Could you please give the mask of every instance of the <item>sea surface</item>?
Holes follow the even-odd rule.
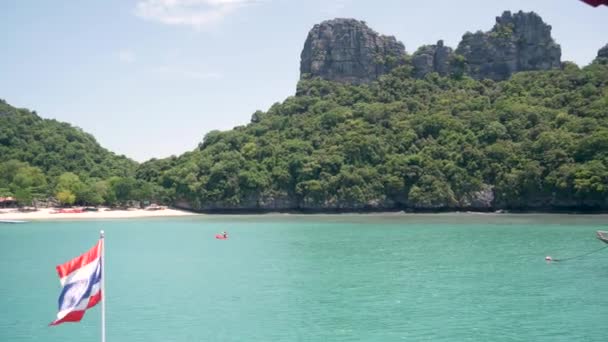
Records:
[[[93,247],[102,228],[106,233],[107,342],[132,341],[547,341],[607,341],[606,322],[608,315],[608,249],[577,257],[605,246],[594,236],[607,222],[608,216],[443,214],[427,215],[388,214],[384,215],[310,215],[208,216],[162,219],[36,222],[21,224],[0,224],[0,342],[34,341],[59,342],[100,341],[100,305],[89,310],[81,323],[68,323],[54,327],[46,326],[55,318],[60,287],[55,266]],[[215,233],[228,230],[229,241],[215,240]],[[545,263],[546,256],[573,260]]]

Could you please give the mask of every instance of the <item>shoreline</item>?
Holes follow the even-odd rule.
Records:
[[[201,214],[179,209],[173,209],[153,210],[155,211],[140,209],[114,210],[105,210],[108,208],[99,208],[99,211],[88,211],[80,213],[52,213],[58,209],[52,208],[41,208],[36,211],[28,212],[22,212],[15,209],[0,209],[0,220],[37,220],[78,220],[113,219],[142,218],[161,217],[173,217],[196,216]]]
[[[258,208],[254,209],[235,209],[231,208],[217,209],[204,209],[198,210],[177,208],[177,210],[182,210],[198,214],[223,216],[224,215],[266,215],[270,214],[285,215],[339,215],[343,214],[364,215],[389,215],[410,214],[414,215],[431,214],[468,214],[491,215],[518,214],[535,214],[588,215],[608,215],[608,210],[590,209],[586,208],[574,209],[499,209],[492,210],[484,209],[437,209],[433,210],[429,209],[419,209],[415,210],[409,209],[371,209],[367,208],[356,210],[358,209],[262,209]]]
[[[347,216],[351,215],[372,216],[387,216],[391,217],[408,216],[448,216],[455,215],[478,216],[500,216],[557,215],[608,216],[608,212],[594,211],[588,212],[580,211],[456,211],[380,211],[371,211],[367,210],[355,211],[292,211],[256,211],[250,210],[204,211],[198,212],[181,209],[169,208],[161,210],[130,209],[122,210],[105,210],[109,208],[102,207],[96,212],[68,213],[54,213],[58,208],[43,208],[30,212],[22,212],[15,209],[0,209],[0,220],[13,221],[43,221],[66,220],[90,220],[151,218],[201,216],[315,216]]]

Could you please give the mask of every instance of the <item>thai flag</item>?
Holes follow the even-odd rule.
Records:
[[[90,308],[97,304],[101,299],[102,255],[103,239],[100,239],[98,243],[88,251],[81,255],[67,262],[56,267],[62,287],[58,302],[58,310],[57,319],[49,325],[57,325],[66,322],[79,322],[83,317],[86,309]]]

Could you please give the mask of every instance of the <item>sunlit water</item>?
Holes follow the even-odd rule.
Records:
[[[81,323],[47,327],[55,317],[60,287],[54,266],[82,253],[95,243],[100,229],[106,230],[107,341],[480,341],[606,341],[605,323],[608,315],[608,249],[562,263],[545,264],[544,257],[567,258],[603,247],[593,234],[605,223],[606,216],[514,215],[451,215],[219,216],[167,219],[43,222],[0,226],[0,341],[99,341],[100,306],[90,309]],[[214,234],[225,229],[231,234],[228,241],[215,240]]]

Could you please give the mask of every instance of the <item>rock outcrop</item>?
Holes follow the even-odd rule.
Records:
[[[401,63],[405,54],[404,45],[391,36],[380,35],[368,27],[365,22],[349,19],[334,19],[315,25],[309,33],[301,55],[301,64],[300,68],[301,78],[312,77],[320,77],[324,79],[355,84],[368,83],[376,79],[381,75],[387,73],[393,68]]]
[[[443,41],[439,40],[436,45],[426,45],[419,48],[412,57],[412,62],[414,69],[414,73],[415,77],[420,78],[424,77],[427,73],[436,72],[442,76],[450,75],[451,64],[454,57],[453,49],[444,45]]]
[[[506,10],[501,16],[496,18],[496,23],[492,30],[487,32],[466,33],[455,52],[464,57],[467,65],[466,73],[477,79],[489,78],[495,80],[503,80],[508,78],[514,73],[519,71],[540,70],[545,70],[553,68],[559,68],[561,64],[561,47],[556,44],[551,36],[551,26],[544,23],[541,17],[534,12],[526,13],[520,11],[514,14]]]
[[[465,195],[464,198],[460,199],[459,207],[475,210],[488,210],[492,209],[495,201],[494,187],[489,185],[483,185],[481,189],[471,194]]]
[[[608,44],[605,45],[605,46],[598,51],[597,58],[596,58],[597,60],[602,59],[608,60]]]
[[[413,74],[420,79],[433,71],[443,76],[467,74],[476,79],[506,80],[517,71],[546,70],[561,67],[561,48],[551,37],[551,26],[546,24],[539,15],[533,12],[525,13],[521,11],[514,14],[506,10],[501,16],[496,18],[496,25],[488,32],[465,33],[455,52],[452,48],[444,46],[442,39],[435,45],[425,45],[418,49],[412,57]],[[318,77],[328,80],[354,84],[369,83],[404,62],[405,47],[393,37],[380,35],[368,27],[364,22],[353,19],[334,19],[315,25],[309,33],[302,52],[300,69],[301,78]],[[598,52],[598,58],[608,58],[608,46]]]

